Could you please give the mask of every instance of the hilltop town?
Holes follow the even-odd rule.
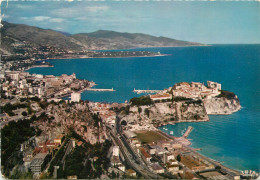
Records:
[[[221,90],[221,84],[214,82],[208,81],[206,86],[202,83],[178,83],[169,88],[150,95],[132,99],[124,104],[113,103],[109,104],[96,102],[82,101],[80,93],[85,90],[90,90],[96,83],[85,80],[76,79],[76,75],[46,76],[19,71],[7,71],[1,79],[1,106],[2,147],[2,171],[5,177],[14,178],[107,178],[183,178],[187,179],[200,178],[240,178],[240,173],[226,167],[215,161],[201,155],[196,150],[189,147],[190,143],[187,137],[192,130],[191,126],[182,137],[176,137],[165,134],[155,127],[165,124],[192,121],[209,121],[208,114],[228,114],[241,109],[237,96],[232,93]],[[71,96],[71,100],[62,100],[63,96]],[[214,107],[219,107],[227,112],[217,110],[213,111]],[[19,133],[20,138],[16,138]]]

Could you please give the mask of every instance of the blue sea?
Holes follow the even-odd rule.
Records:
[[[222,84],[222,89],[234,92],[238,97],[243,108],[238,112],[231,115],[212,115],[209,122],[187,123],[179,123],[175,125],[167,125],[168,132],[173,131],[175,136],[181,136],[182,131],[189,126],[193,126],[194,128],[189,137],[192,143],[192,147],[198,148],[202,148],[200,153],[218,161],[229,167],[239,170],[251,169],[252,170],[260,171],[260,45],[211,45],[213,46],[195,47],[180,47],[154,48],[134,49],[137,50],[146,50],[168,54],[168,56],[152,57],[110,58],[77,59],[61,60],[49,60],[55,67],[45,68],[34,68],[29,70],[30,73],[37,73],[46,75],[51,74],[56,75],[76,73],[77,78],[93,81],[98,85],[94,88],[114,88],[116,92],[82,92],[82,99],[86,100],[106,102],[125,102],[133,97],[140,96],[132,92],[134,88],[139,89],[156,89],[160,90],[172,86],[176,83],[185,81],[190,82],[205,82],[209,80],[218,82]]]

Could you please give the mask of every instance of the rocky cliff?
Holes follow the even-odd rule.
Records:
[[[237,111],[241,108],[240,103],[238,97],[234,93],[222,90],[220,95],[204,99],[194,100],[196,99],[179,98],[175,98],[175,100],[170,102],[166,102],[154,103],[147,105],[131,106],[129,113],[124,119],[128,122],[135,124],[134,121],[140,122],[144,119],[155,125],[163,124],[167,124],[169,122],[190,122],[209,121],[208,114],[231,114]]]
[[[98,142],[103,143],[106,138],[105,128],[102,122],[94,116],[91,113],[86,103],[72,104],[68,104],[65,103],[57,105],[50,104],[47,108],[48,116],[50,120],[48,121],[37,121],[35,125],[38,127],[46,134],[50,137],[54,134],[53,131],[59,134],[68,132],[72,130],[82,137],[85,141],[91,143],[89,144],[94,144]]]
[[[224,97],[212,97],[214,98],[204,100],[204,104],[207,114],[231,114],[234,112],[238,111],[241,107],[239,100],[236,95],[234,98],[229,98],[231,99]]]
[[[132,106],[130,109],[130,114],[126,116],[125,120],[127,120],[127,122],[132,122],[136,119],[149,119],[150,123],[156,124],[158,125],[162,123],[173,122],[188,122],[207,121],[210,119],[209,118],[203,103],[202,101],[191,100],[189,101],[185,101],[171,102],[155,103],[151,105],[147,106]]]

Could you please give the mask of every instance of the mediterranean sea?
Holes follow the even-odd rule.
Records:
[[[213,46],[191,47],[144,48],[135,50],[146,50],[168,54],[168,56],[146,57],[112,58],[67,59],[63,60],[49,60],[55,67],[45,68],[35,68],[28,70],[31,73],[35,73],[47,75],[56,75],[76,73],[77,78],[82,79],[92,80],[98,85],[93,88],[113,88],[117,91],[111,92],[82,92],[82,99],[86,100],[106,102],[125,102],[133,97],[140,96],[132,92],[134,88],[139,89],[156,89],[160,90],[172,86],[176,83],[185,81],[190,82],[205,82],[209,80],[218,82],[222,84],[222,89],[234,92],[240,100],[242,108],[241,110],[231,115],[210,115],[210,122],[186,123],[180,123],[173,125],[169,125],[158,128],[168,133],[173,130],[174,136],[181,136],[183,131],[189,126],[195,127],[189,136],[193,148],[202,148],[200,153],[218,161],[229,167],[239,170],[244,170],[248,169],[253,170],[260,171],[260,45],[211,45]]]

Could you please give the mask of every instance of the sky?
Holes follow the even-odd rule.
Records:
[[[190,1],[170,1],[147,0],[143,1],[133,0],[101,0],[86,0],[67,2],[69,1],[14,1],[2,2],[1,11],[2,20],[14,23],[31,25],[47,29],[51,29],[66,32],[73,34],[79,33],[92,32],[99,30],[111,30],[120,32],[139,33],[143,33],[158,36],[162,36],[182,40],[211,44],[260,44],[260,2],[252,1]]]

